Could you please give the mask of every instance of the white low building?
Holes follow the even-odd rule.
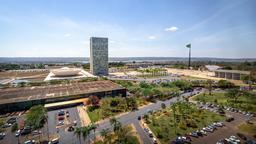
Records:
[[[80,68],[72,68],[64,67],[59,69],[54,69],[50,70],[50,72],[46,78],[45,77],[44,81],[54,80],[71,79],[76,79],[90,77],[97,77],[91,74],[92,73],[87,72]]]

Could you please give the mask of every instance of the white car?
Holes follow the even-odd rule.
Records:
[[[20,129],[16,131],[15,136],[18,137],[20,135],[21,131]]]
[[[59,138],[54,138],[56,139],[52,139],[48,144],[58,144],[59,142]]]
[[[24,144],[35,144],[35,140],[27,140],[29,141],[25,141]]]
[[[155,137],[151,138],[153,139],[153,143],[156,144],[157,144],[157,141]]]

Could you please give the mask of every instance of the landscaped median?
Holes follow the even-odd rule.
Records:
[[[131,97],[124,98],[122,97],[109,97],[107,98],[102,98],[99,103],[99,105],[95,106],[92,105],[87,107],[87,113],[91,120],[91,122],[96,122],[110,117],[115,116],[119,114],[131,111],[138,108],[139,107],[148,104],[145,100],[141,98]]]
[[[195,105],[183,102],[177,102],[179,103],[174,103],[171,107],[158,111],[148,115],[144,116],[144,120],[150,129],[159,140],[162,144],[166,144],[173,140],[178,136],[181,135],[185,135],[197,130],[201,129],[206,126],[213,123],[214,122],[222,121],[226,118],[224,117],[212,112],[206,110],[198,109]]]

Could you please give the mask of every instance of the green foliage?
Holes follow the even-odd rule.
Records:
[[[124,67],[125,65],[125,63],[121,62],[110,62],[109,65],[109,67]]]
[[[219,80],[217,84],[218,87],[221,88],[225,89],[228,88],[233,88],[235,86],[234,83],[231,82],[226,80]]]
[[[178,80],[173,82],[174,85],[182,90],[184,90],[192,88],[192,86],[191,82],[183,80]]]
[[[18,130],[18,124],[16,123],[14,123],[11,128],[11,131],[14,132],[17,130]]]
[[[125,98],[121,97],[107,97],[101,99],[100,105],[95,107],[91,106],[88,107],[87,112],[91,120],[91,121],[95,122],[101,119],[107,118],[111,116],[113,116],[119,113],[133,110],[138,108],[139,102],[144,104],[143,100],[135,97],[129,97]]]
[[[153,115],[149,115],[149,119],[150,123],[148,123],[148,125],[152,131],[159,139],[163,144],[168,143],[178,135],[183,135],[191,132],[201,128],[213,122],[218,121],[224,120],[224,117],[221,116],[215,113],[205,110],[201,110],[197,109],[194,105],[184,102],[178,102],[173,104],[172,105],[172,106],[163,110],[157,112],[152,114]]]
[[[5,118],[0,118],[0,132],[3,132],[4,130],[2,126],[5,124]]]
[[[83,69],[87,70],[90,69],[90,65],[91,64],[87,63],[82,65]]]
[[[138,109],[138,105],[137,101],[135,97],[127,97],[126,100],[128,108],[132,110],[137,109]]]
[[[167,108],[166,107],[165,103],[161,103],[161,108],[163,109]]]
[[[36,105],[38,106],[34,106],[30,108],[26,116],[26,124],[30,125],[31,126],[33,130],[35,130],[39,128],[43,127],[44,124],[47,119],[47,115],[46,110],[42,105]]]

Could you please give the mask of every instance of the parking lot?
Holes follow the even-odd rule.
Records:
[[[35,140],[35,141],[44,139],[48,139],[48,131],[49,133],[50,141],[54,137],[60,138],[59,139],[59,143],[65,143],[74,144],[79,143],[78,139],[77,138],[73,133],[74,129],[70,128],[80,127],[81,125],[77,109],[77,107],[70,107],[72,108],[67,108],[59,110],[49,111],[47,112],[48,116],[48,120],[44,127],[36,131],[32,131],[30,130],[25,134],[21,134],[22,130],[20,131],[19,135],[16,135],[17,132],[11,132],[11,124],[10,126],[6,126],[5,131],[4,130],[5,135],[1,141],[0,139],[0,144],[11,144],[18,143],[18,141],[23,144],[25,142],[29,140]],[[16,118],[16,123],[18,123],[19,127],[20,128],[25,129],[25,127],[21,126],[24,123],[25,117],[24,111],[23,113],[15,113],[7,117],[7,120],[11,118]]]
[[[217,144],[215,143],[222,139],[228,138],[233,135],[237,137],[238,137],[237,134],[239,131],[236,127],[236,126],[245,121],[249,118],[239,113],[227,112],[228,114],[233,116],[234,117],[234,121],[228,122],[224,122],[225,127],[216,128],[218,129],[211,133],[208,133],[207,135],[197,138],[192,137],[192,143],[195,144],[205,144],[205,142],[209,143],[210,144]],[[252,139],[252,137],[248,136],[247,137]],[[241,142],[243,141],[241,140],[243,139],[239,138]]]

